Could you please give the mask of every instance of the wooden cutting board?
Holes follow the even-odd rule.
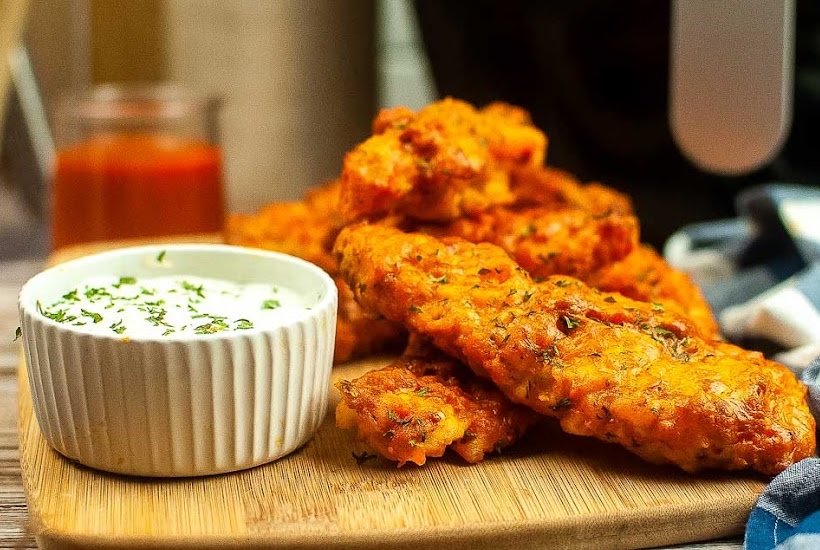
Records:
[[[381,459],[356,460],[365,449],[333,424],[333,411],[339,395],[331,391],[330,413],[314,438],[300,450],[273,463],[237,473],[200,478],[151,479],[120,476],[96,471],[66,460],[50,448],[41,434],[34,413],[24,364],[19,371],[20,452],[21,468],[32,525],[41,549],[252,548],[414,548],[509,548],[600,549],[643,548],[741,535],[749,512],[768,480],[751,474],[714,473],[692,476],[671,467],[651,466],[614,445],[560,433],[548,420],[510,450],[476,465],[467,465],[456,455],[431,460],[424,467],[406,466],[400,469]],[[350,377],[388,362],[390,358],[376,358],[334,368],[334,380]],[[71,256],[92,250],[88,248],[71,252]]]

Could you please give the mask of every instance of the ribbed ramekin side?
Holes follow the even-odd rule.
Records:
[[[220,339],[200,342],[203,346],[203,355],[207,355],[207,370],[210,371],[211,386],[212,415],[210,419],[212,426],[209,439],[203,439],[200,444],[211,449],[202,456],[210,456],[210,462],[199,465],[201,469],[216,471],[234,470],[240,466],[236,461],[237,448],[240,444],[236,428],[237,416],[241,414],[242,402],[236,398],[235,383],[235,375],[239,370],[247,369],[249,365],[236,363],[237,359],[241,360],[242,346],[234,346],[244,338],[238,337],[227,340]]]
[[[252,449],[251,455],[255,464],[265,460],[270,454],[271,440],[274,429],[274,423],[272,415],[274,400],[274,367],[278,353],[275,346],[276,338],[266,333],[254,334],[249,344],[252,362],[255,368],[249,369],[247,391],[252,401],[249,405],[249,412],[251,416],[251,423],[250,428],[252,435],[251,445]]]
[[[49,367],[52,359],[49,352],[49,341],[41,326],[39,321],[26,311],[21,311],[22,328],[24,337],[24,350],[27,366],[27,371],[35,415],[45,439],[55,449],[59,447],[60,436],[57,427],[57,414]]]
[[[327,338],[327,333],[334,334],[332,329],[335,325],[336,309],[321,312],[310,320],[305,327],[306,340],[310,342],[306,357],[301,399],[301,408],[304,412],[301,422],[301,429],[303,433],[313,433],[322,421],[326,415],[330,373],[332,367],[334,346],[334,338]]]
[[[288,332],[289,362],[282,368],[287,368],[289,372],[288,384],[284,391],[284,397],[286,401],[285,416],[282,420],[285,427],[284,435],[279,448],[279,452],[285,449],[294,449],[298,443],[298,436],[303,432],[302,419],[303,415],[302,400],[303,381],[306,374],[306,347],[310,344],[305,333],[306,322],[302,321],[291,325],[282,329]]]
[[[85,388],[89,399],[97,402],[90,419],[90,424],[95,426],[91,440],[96,451],[108,447],[107,456],[100,452],[78,459],[87,465],[117,472],[143,474],[148,475],[154,470],[149,412],[147,396],[151,390],[145,384],[147,368],[143,366],[145,349],[126,340],[94,338],[84,334],[81,339],[89,341],[85,346],[97,359],[100,376],[99,382],[87,377]],[[76,363],[78,370],[86,368],[87,364]]]

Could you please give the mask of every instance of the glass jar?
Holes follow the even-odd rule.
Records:
[[[225,215],[222,152],[218,136],[220,102],[214,98],[199,97],[173,85],[106,85],[63,99],[56,112],[55,125],[56,156],[51,193],[51,233],[53,249],[84,242],[139,239],[176,235],[222,232]]]

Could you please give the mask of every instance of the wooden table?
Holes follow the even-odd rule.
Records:
[[[29,527],[25,496],[21,480],[18,448],[17,407],[17,368],[20,356],[21,343],[13,341],[15,329],[18,325],[16,305],[17,292],[24,281],[42,267],[42,262],[33,261],[0,263],[0,548],[37,548],[36,541]],[[741,541],[731,540],[670,547],[691,550],[738,550],[742,548]]]
[[[18,448],[19,443],[17,425],[17,383],[16,374],[21,352],[21,343],[13,341],[15,329],[19,325],[16,302],[19,288],[26,279],[41,268],[43,262],[34,260],[9,263],[0,263],[0,548],[37,548],[34,537],[28,527],[28,518],[20,471]]]

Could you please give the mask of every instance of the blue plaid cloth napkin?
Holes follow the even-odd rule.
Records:
[[[772,480],[758,500],[747,521],[744,544],[744,550],[820,550],[820,458],[807,458],[788,468]],[[801,378],[809,387],[809,404],[816,419],[820,411],[820,358],[816,358],[804,371]]]
[[[809,387],[809,404],[815,417],[820,421],[820,188],[783,184],[768,184],[743,191],[736,200],[737,218],[695,224],[682,228],[666,242],[663,253],[671,265],[689,273],[700,287],[714,310],[724,336],[729,340],[748,348],[758,349],[792,369]],[[744,550],[820,550],[820,457],[806,459],[790,467],[773,479],[759,498],[748,519],[744,543]]]
[[[701,288],[717,316],[723,333],[728,339],[745,347],[760,349],[776,360],[799,372],[815,357],[820,356],[820,188],[781,184],[769,184],[746,190],[737,197],[738,218],[701,223],[684,227],[666,242],[663,252],[670,264],[688,273]]]

